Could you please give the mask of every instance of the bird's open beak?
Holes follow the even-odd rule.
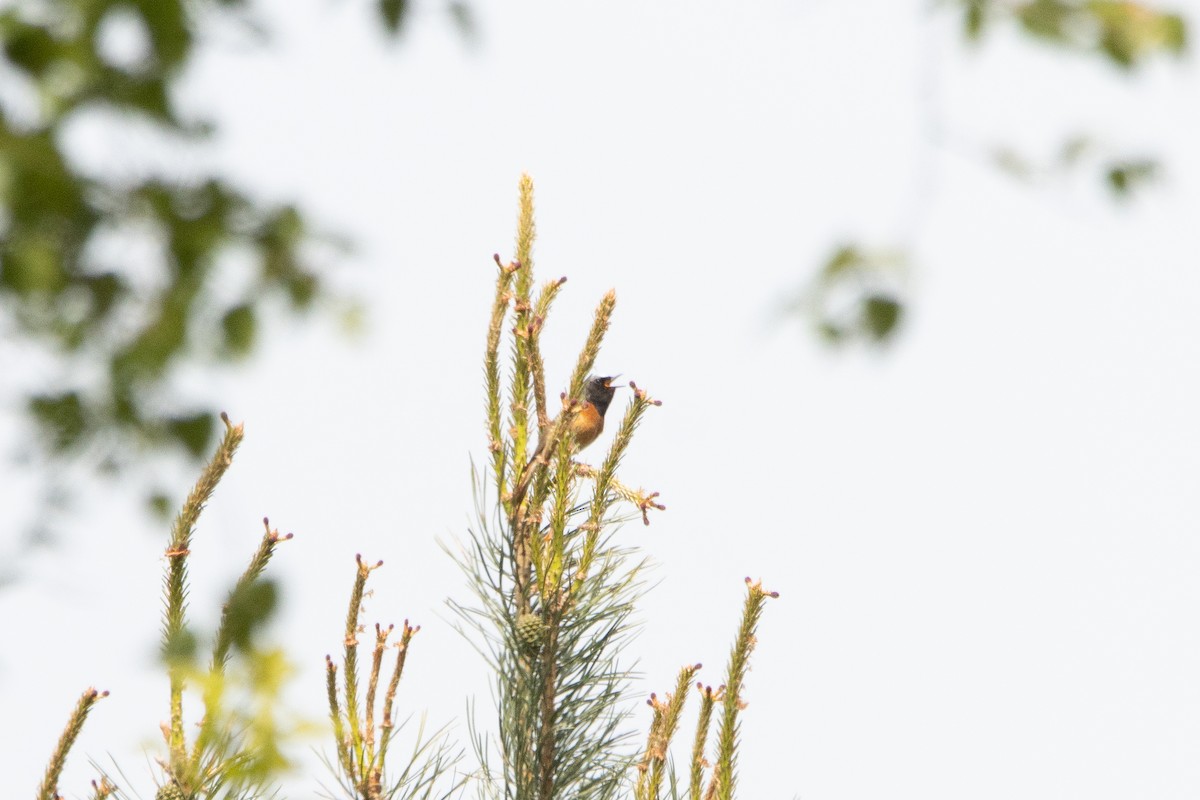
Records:
[[[605,383],[606,388],[614,389],[617,388],[622,388],[623,385],[614,385],[613,381],[620,377],[620,374],[611,377],[606,380]]]

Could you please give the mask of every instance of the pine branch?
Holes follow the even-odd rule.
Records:
[[[444,728],[426,739],[422,722],[414,750],[399,771],[389,768],[390,747],[398,730],[393,714],[396,696],[412,638],[421,629],[404,621],[391,675],[386,682],[382,704],[377,701],[384,670],[384,657],[395,626],[376,624],[365,694],[361,706],[357,694],[359,689],[358,658],[360,619],[366,582],[372,571],[382,566],[382,561],[369,566],[360,556],[356,556],[356,571],[344,634],[343,675],[343,695],[338,695],[337,669],[330,656],[326,655],[326,692],[337,751],[336,773],[347,794],[357,800],[430,800],[462,756],[451,752],[446,743]],[[442,797],[448,797],[463,785],[459,780]]]
[[[531,389],[531,341],[535,334],[532,300],[533,274],[533,244],[536,237],[533,184],[528,175],[522,175],[519,187],[519,207],[515,262],[519,267],[515,275],[514,300],[515,319],[512,342],[512,367],[510,391],[510,423],[511,447],[514,469],[525,462],[529,438],[529,397]]]
[[[231,464],[233,456],[242,440],[244,433],[242,424],[233,425],[223,411],[221,417],[226,427],[225,436],[186,500],[172,527],[169,544],[165,554],[168,560],[165,582],[165,603],[163,633],[163,650],[168,654],[179,648],[185,634],[186,614],[186,599],[188,592],[186,563],[195,526],[201,512],[224,474]],[[176,772],[185,769],[186,749],[182,715],[182,695],[185,683],[183,666],[177,658],[168,658],[170,692],[170,719],[168,733],[168,745],[172,766]]]
[[[701,696],[701,704],[693,746],[691,764],[689,786],[689,800],[702,800],[704,773],[707,763],[704,757],[705,746],[708,738],[713,711],[715,704],[723,694],[722,690],[715,690],[710,686],[702,686],[697,682],[697,688]]]
[[[778,597],[778,593],[764,591],[760,582],[753,582],[747,577],[748,592],[741,625],[731,652],[724,692],[722,712],[718,734],[718,754],[713,778],[719,800],[731,800],[735,795],[737,750],[740,730],[738,717],[745,704],[742,698],[742,685],[748,668],[749,658],[756,642],[755,632],[767,599]]]
[[[513,276],[519,267],[519,263],[504,265],[497,254],[494,259],[499,269],[491,316],[487,334],[484,364],[487,429],[489,438],[488,449],[492,456],[492,472],[495,477],[498,497],[503,497],[505,493],[507,457],[501,427],[501,409],[502,403],[500,383],[499,350],[503,324],[511,298],[509,291]]]
[[[543,285],[534,309],[534,316],[529,327],[530,366],[532,375],[535,405],[539,435],[539,445],[549,421],[546,403],[544,364],[540,349],[540,334],[551,305],[559,290],[566,281],[566,276],[550,282]]]
[[[89,688],[80,697],[50,759],[37,795],[38,800],[56,800],[58,796],[57,785],[66,761],[67,755],[74,744],[90,711],[98,700],[108,696],[108,692]]]
[[[646,703],[654,710],[645,752],[638,766],[638,776],[635,791],[635,800],[659,800],[664,770],[670,745],[676,733],[692,679],[702,665],[685,666],[679,673],[675,690],[667,695],[665,701],[652,694]]]
[[[281,536],[278,531],[270,528],[269,519],[263,518],[263,524],[266,529],[258,548],[229,595],[231,599],[236,597],[262,576],[278,544],[293,538],[291,533]],[[227,665],[233,641],[233,629],[230,618],[230,602],[227,601],[222,610],[222,615],[216,637],[210,670],[217,673],[222,673]]]

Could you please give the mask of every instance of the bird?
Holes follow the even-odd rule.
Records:
[[[618,387],[611,383],[620,375],[612,376],[589,376],[585,383],[582,403],[570,420],[567,435],[572,437],[572,450],[576,451],[585,447],[596,439],[603,429],[605,415]],[[537,448],[521,472],[512,493],[512,508],[520,508],[535,471],[533,466],[549,455],[544,452],[549,446],[549,433],[557,425],[557,417],[541,428]]]
[[[618,387],[612,383],[619,375],[614,376],[590,376],[585,383],[582,406],[569,422],[569,433],[573,438],[573,450],[580,450],[595,441],[603,430],[605,414]],[[538,445],[530,464],[542,455],[548,444],[548,434],[557,422],[557,418],[543,428],[540,433]]]

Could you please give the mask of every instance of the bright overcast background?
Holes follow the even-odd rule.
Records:
[[[640,615],[633,725],[640,740],[650,716],[641,699],[671,686],[680,665],[702,661],[704,682],[719,683],[750,575],[781,596],[767,605],[747,685],[740,770],[742,798],[1109,799],[1200,796],[1200,538],[1196,505],[1200,458],[1200,268],[1200,85],[1194,60],[1153,62],[1130,78],[1098,60],[1041,48],[1005,29],[968,52],[953,12],[929,15],[926,2],[478,2],[479,45],[467,46],[437,4],[421,3],[399,45],[388,44],[371,9],[353,1],[279,0],[261,4],[272,42],[254,47],[233,26],[217,26],[185,88],[188,106],[220,125],[211,156],[227,175],[273,199],[298,198],[316,220],[356,241],[357,251],[335,263],[336,282],[366,305],[363,334],[347,339],[333,321],[275,323],[259,356],[244,370],[182,375],[179,392],[209,398],[246,425],[246,442],[201,522],[193,550],[191,607],[201,625],[213,625],[224,593],[261,536],[261,517],[296,535],[270,565],[285,594],[274,632],[297,665],[289,697],[296,711],[324,726],[323,655],[338,649],[356,552],[381,560],[365,621],[420,623],[399,702],[467,740],[465,705],[473,697],[490,725],[488,675],[481,659],[452,628],[445,597],[465,597],[464,580],[437,542],[454,543],[472,521],[470,467],[485,451],[481,360],[494,272],[491,253],[512,254],[518,175],[533,175],[538,206],[537,276],[570,277],[544,336],[551,392],[563,387],[600,295],[615,287],[620,301],[597,370],[631,378],[664,402],[648,416],[622,471],[625,482],[658,490],[669,509],[618,534],[658,565]],[[18,582],[0,589],[0,703],[7,725],[0,796],[28,796],[80,691],[91,684],[113,693],[93,711],[61,785],[76,797],[111,755],[146,799],[169,695],[156,661],[164,533],[141,516],[138,488],[89,481],[57,545],[24,558]],[[913,245],[913,305],[902,334],[889,348],[832,351],[780,310],[837,242]],[[1042,157],[1081,130],[1124,152],[1162,157],[1166,175],[1131,203],[1113,204],[1094,172],[1022,185],[972,155],[969,144],[1011,144]],[[83,127],[76,143],[84,159],[133,159],[142,139]],[[308,747],[332,752],[328,735],[300,748],[288,795],[305,798],[330,781]],[[4,525],[17,536],[32,503],[5,502]],[[180,498],[194,477],[190,470],[168,478]],[[11,473],[14,501],[29,481]],[[929,140],[933,120],[949,146]],[[1200,23],[1200,3],[1179,8]]]

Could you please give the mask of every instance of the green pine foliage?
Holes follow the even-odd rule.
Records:
[[[723,688],[697,686],[701,706],[685,791],[669,755],[699,664],[685,667],[665,700],[650,696],[652,715],[646,748],[639,753],[632,723],[631,660],[621,656],[634,639],[633,612],[642,593],[644,560],[616,537],[623,522],[663,510],[656,493],[628,487],[616,475],[645,413],[660,404],[630,381],[632,391],[609,448],[595,466],[581,460],[570,426],[583,407],[582,392],[617,304],[614,292],[602,297],[566,390],[553,410],[547,402],[539,335],[563,279],[547,282],[534,297],[531,254],[534,238],[532,181],[521,180],[517,248],[520,260],[501,262],[486,340],[484,374],[489,461],[476,482],[478,524],[456,556],[476,590],[473,603],[450,602],[494,673],[496,734],[472,733],[478,766],[470,770],[445,729],[416,732],[414,748],[397,753],[397,692],[418,626],[374,624],[372,636],[361,620],[367,581],[380,566],[358,557],[341,643],[340,665],[326,655],[326,687],[334,752],[326,763],[337,778],[334,797],[350,800],[446,800],[473,787],[481,797],[511,800],[734,798],[743,682],[767,592],[752,582]],[[275,585],[264,576],[279,544],[289,540],[264,521],[264,536],[229,595],[205,659],[200,658],[202,638],[188,622],[189,562],[201,512],[230,466],[244,433],[223,414],[224,436],[172,525],[165,554],[162,654],[170,685],[156,800],[247,800],[279,796],[276,779],[287,765],[283,744],[304,729],[280,709],[280,690],[290,671],[281,651],[262,646],[262,629],[276,604]],[[105,694],[90,688],[81,698],[49,763],[37,800],[55,800],[64,762],[92,706]],[[93,784],[94,800],[136,797],[106,774]],[[197,724],[187,724],[184,697],[196,694],[204,711]],[[508,365],[499,364],[505,330],[511,331]],[[501,374],[509,376],[507,396],[502,396]],[[719,719],[715,739],[710,734],[714,713]]]

